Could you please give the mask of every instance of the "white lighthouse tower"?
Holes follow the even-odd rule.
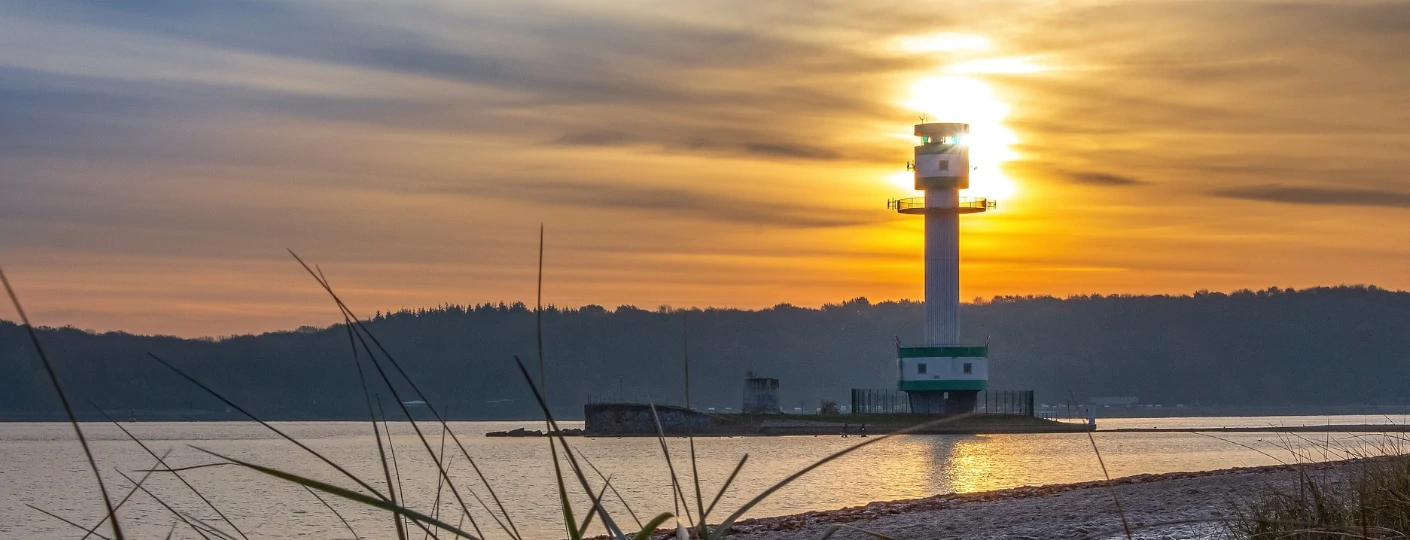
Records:
[[[963,214],[981,213],[995,207],[995,201],[979,198],[959,197],[959,190],[969,188],[970,165],[966,140],[970,126],[960,123],[922,123],[914,127],[921,144],[915,147],[915,189],[924,191],[925,196],[888,201],[888,207],[902,214],[923,215],[925,220],[925,314],[924,343],[919,346],[898,347],[899,389],[907,393],[912,413],[946,414],[974,411],[978,391],[986,389],[988,379],[987,346],[962,345],[959,341],[959,217]]]

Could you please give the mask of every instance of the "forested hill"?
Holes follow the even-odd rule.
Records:
[[[1039,402],[1062,403],[1070,396],[1138,396],[1143,403],[1249,405],[1407,404],[1405,381],[1410,380],[1410,294],[1364,286],[1197,294],[1189,296],[1004,297],[962,307],[965,340],[991,344],[991,389],[1037,389]],[[917,344],[921,333],[922,305],[912,302],[873,303],[860,299],[812,310],[784,305],[757,311],[727,310],[549,309],[542,315],[549,398],[565,415],[577,415],[588,399],[682,402],[683,352],[689,350],[693,398],[697,407],[739,407],[745,372],[780,378],[784,408],[831,399],[846,403],[849,388],[894,388],[896,343]],[[263,417],[289,419],[362,418],[367,411],[342,325],[208,341],[48,328],[39,332],[67,389],[82,410],[90,398],[104,408],[150,418],[189,413],[191,418],[220,418],[226,409],[146,356],[149,352],[165,358]],[[366,326],[393,352],[432,402],[460,418],[528,418],[536,414],[531,395],[513,360],[517,354],[537,373],[535,314],[524,306],[485,305],[468,308],[455,306],[375,316]],[[0,321],[0,417],[37,418],[60,410],[46,376],[21,327]],[[392,405],[384,387],[373,390]]]

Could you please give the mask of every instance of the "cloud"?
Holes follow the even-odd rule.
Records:
[[[910,154],[908,91],[915,81],[984,58],[1026,58],[1047,70],[975,69],[1007,109],[1015,156],[998,168],[1016,185],[1014,205],[966,226],[966,261],[980,261],[965,294],[1064,293],[1104,287],[1074,276],[1064,283],[1030,278],[1032,270],[1070,265],[1063,254],[1105,246],[1103,265],[1130,269],[1121,291],[1257,286],[1271,279],[1308,284],[1339,280],[1339,275],[1278,258],[1326,250],[1321,230],[1289,226],[1290,203],[1407,207],[1399,182],[1410,170],[1403,148],[1410,111],[1404,96],[1410,77],[1410,4],[1384,2],[1212,3],[1104,1],[1053,4],[973,3],[961,13],[924,4],[828,3],[798,9],[754,2],[583,3],[566,0],[224,2],[156,1],[135,3],[0,2],[0,209],[0,253],[61,253],[73,271],[46,301],[83,313],[62,287],[105,280],[85,258],[100,252],[146,257],[204,257],[213,266],[287,246],[315,246],[342,260],[407,261],[371,280],[414,283],[418,265],[434,260],[450,276],[463,271],[467,300],[515,300],[498,279],[536,256],[514,236],[546,220],[566,249],[582,249],[573,269],[596,277],[597,288],[566,281],[563,291],[603,305],[658,303],[647,292],[653,279],[710,281],[704,268],[728,268],[748,284],[807,273],[831,288],[789,282],[775,294],[791,302],[846,296],[896,297],[914,285],[919,221],[897,219],[874,206],[893,186],[887,178]],[[1148,253],[1224,241],[1224,250],[1200,250],[1208,276],[1260,276],[1254,283],[1163,282]],[[974,34],[984,50],[944,43],[927,51],[897,49],[897,38]],[[750,306],[759,296],[740,288],[698,286],[688,294],[711,303]],[[689,262],[642,266],[643,253],[690,253]],[[1410,256],[1391,253],[1351,275],[1363,279]],[[196,333],[173,308],[156,331]],[[1365,225],[1351,217],[1346,230],[1410,230],[1410,221]],[[444,300],[447,289],[437,288],[389,307]],[[1207,203],[1209,196],[1248,201],[1237,214]],[[144,295],[185,274],[144,277]],[[846,266],[878,246],[889,254],[860,268]],[[1280,250],[1251,264],[1248,252],[1275,243]],[[201,327],[206,333],[227,333],[222,324],[264,324],[231,319]],[[1020,254],[1000,267],[982,265],[997,253]],[[146,297],[132,292],[113,305],[136,304]],[[1321,188],[1329,177],[1357,188]]]
[[[1083,184],[1103,186],[1133,186],[1148,183],[1132,177],[1098,172],[1075,172],[1068,175],[1075,182]]]
[[[844,157],[840,151],[814,145],[781,141],[770,142],[730,140],[730,138],[739,139],[737,134],[721,134],[724,139],[700,137],[692,137],[667,148],[674,150],[682,150],[690,152],[710,151],[723,155],[746,155],[767,158],[826,160],[836,160]]]
[[[694,153],[711,152],[723,155],[744,155],[774,159],[840,160],[845,157],[839,150],[813,145],[784,141],[771,142],[718,140],[696,136],[677,142],[664,142],[654,145],[664,151]],[[613,147],[625,146],[647,142],[636,135],[619,131],[606,130],[602,131],[583,131],[567,133],[555,139],[554,143],[580,146]],[[739,135],[721,134],[725,137],[740,137]]]
[[[555,140],[556,143],[589,146],[622,146],[637,142],[638,138],[631,134],[617,131],[589,131],[583,132],[567,133]]]
[[[657,219],[689,217],[706,221],[743,225],[795,228],[824,228],[858,226],[881,222],[886,215],[882,212],[809,205],[794,201],[762,201],[732,197],[709,191],[604,182],[587,183],[583,182],[518,180],[495,182],[471,182],[443,188],[445,192],[502,199],[525,203],[544,204],[610,211],[629,211],[655,214]]]
[[[1239,187],[1212,190],[1208,194],[1219,197],[1280,203],[1306,205],[1359,206],[1410,208],[1410,193],[1395,191],[1368,189],[1354,189],[1287,186],[1276,184]]]
[[[767,156],[805,159],[836,159],[841,156],[838,152],[828,149],[810,145],[791,143],[746,142],[741,146],[750,153]]]
[[[1004,169],[1014,174],[1039,179],[1065,180],[1071,183],[1103,187],[1131,187],[1149,184],[1149,182],[1128,174],[1117,174],[1106,172],[1065,168],[1060,164],[1047,161],[1014,160],[1004,163]]]

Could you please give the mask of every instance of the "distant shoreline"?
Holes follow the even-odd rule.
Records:
[[[180,422],[205,423],[238,422],[251,422],[252,420],[237,413],[197,412],[149,412],[137,411],[131,418],[126,410],[109,410],[108,412],[113,418],[123,422],[133,421],[138,423],[155,422],[173,423]],[[61,412],[51,413],[0,413],[0,423],[68,423],[68,418]],[[276,415],[260,415],[260,420],[271,422],[366,422],[368,417],[354,415],[334,417],[288,417]],[[449,422],[524,422],[534,424],[542,424],[543,418],[467,417],[452,417],[445,418]],[[76,411],[79,422],[108,423],[108,420],[98,413],[86,413],[82,411]],[[416,422],[437,422],[429,413],[416,414]],[[555,418],[559,421],[579,422],[583,418],[563,417],[555,411]],[[393,423],[404,419],[390,419]]]
[[[1341,406],[1201,406],[1171,407],[1118,406],[1097,408],[1098,431],[1118,431],[1102,428],[1102,419],[1150,418],[1154,419],[1183,417],[1198,418],[1305,416],[1379,416],[1410,415],[1410,406],[1345,405]],[[137,410],[135,414],[136,422],[243,422],[249,420],[238,413],[201,410],[146,411]],[[41,413],[0,412],[0,423],[44,423],[69,421],[61,410]],[[261,415],[261,420],[285,422],[331,422],[366,421],[366,417],[351,413],[347,416],[289,417],[276,415]],[[456,422],[542,422],[542,417],[518,417],[502,416],[480,417],[463,417],[454,414],[446,420]],[[582,407],[553,412],[559,421],[583,421]],[[81,422],[108,422],[99,413],[76,411]],[[129,412],[122,409],[110,409],[108,413],[118,420],[128,421]],[[428,412],[417,416],[417,421],[435,421]],[[1064,409],[1043,409],[1043,413],[1061,413]],[[1074,407],[1074,419],[1081,408]],[[1218,429],[1210,428],[1197,431],[1213,431]],[[1137,432],[1140,428],[1123,429]],[[1172,431],[1177,429],[1169,428],[1160,431]]]
[[[1354,433],[1367,433],[1410,432],[1410,425],[1396,424],[1327,424],[1323,425],[1243,427],[1208,427],[1186,428],[1177,427],[1167,428],[1129,428],[1097,429],[1098,433],[1158,433],[1162,432],[1187,433],[1295,433],[1312,432],[1316,433],[1331,432]]]
[[[1218,405],[1156,406],[1135,405],[1131,406],[1095,406],[1099,423],[1104,418],[1160,418],[1183,417],[1250,417],[1273,416],[1336,416],[1359,415],[1410,415],[1410,405],[1302,405],[1280,406],[1240,406]],[[1049,407],[1040,411],[1064,417],[1068,409],[1064,407]],[[1073,417],[1082,417],[1081,410],[1091,405],[1083,404],[1071,407]]]

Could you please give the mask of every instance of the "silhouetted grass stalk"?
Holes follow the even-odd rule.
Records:
[[[678,515],[683,507],[687,516],[687,521],[691,522],[693,528],[693,520],[690,516],[689,504],[680,485],[679,479],[674,467],[659,416],[653,402],[650,407],[654,424],[657,431],[658,442],[667,465],[675,500],[675,509]]]
[[[87,440],[80,426],[67,396],[63,389],[57,374],[15,292],[2,269],[0,269],[0,282],[4,287],[16,311],[37,354],[40,358],[50,381],[58,396],[68,419],[77,437],[94,476],[106,509],[115,540],[124,540],[124,536],[111,499]]]
[[[1128,540],[1132,539],[1132,531],[1125,512],[1122,506],[1114,485],[1112,485],[1110,475],[1091,431],[1086,432],[1095,455],[1097,459],[1119,516],[1125,535]]]
[[[393,480],[386,453],[382,445],[382,440],[376,414],[373,408],[373,395],[368,387],[365,374],[360,360],[356,338],[353,334],[353,326],[344,314],[345,327],[348,337],[352,355],[351,359],[356,369],[367,409],[368,416],[374,435],[374,441],[377,447],[379,465],[383,471],[386,484],[391,498],[390,502],[396,504],[396,491],[392,490]],[[407,536],[404,523],[400,517],[393,514],[394,527],[399,540],[406,540]],[[319,268],[319,277],[321,282],[327,282]]]
[[[390,503],[384,499],[373,497],[344,488],[298,475],[254,464],[202,448],[192,446],[197,450],[237,465],[283,480],[298,484],[361,504],[389,511],[404,517],[413,523],[435,527],[463,538],[479,540],[479,537],[452,526],[423,513]]]
[[[114,469],[117,473],[155,501],[166,510],[204,538],[210,539],[206,532],[214,532],[219,536],[223,536],[217,531],[210,531],[214,528],[204,524],[204,529],[196,524],[200,520],[195,520],[185,513],[178,511],[172,507],[163,499],[150,491],[138,481],[133,480],[119,469]]]
[[[316,499],[339,519],[339,520],[352,535],[353,540],[360,538],[357,532],[341,513],[316,492],[307,486],[301,486],[304,490]]]
[[[91,529],[87,529],[82,525],[75,522],[64,517],[27,503],[24,506],[69,525],[77,529],[88,531],[85,535],[85,539],[90,534],[98,537],[104,540],[113,540],[109,537],[98,534],[93,533]],[[99,526],[108,522],[106,516]]]
[[[111,417],[107,412],[100,408],[89,400],[90,405],[106,419],[140,447],[149,455],[157,460],[159,466],[165,468],[208,507],[213,511],[237,533],[243,540],[250,540],[238,527],[206,497],[183,477],[179,471],[171,469],[162,456],[158,456],[155,452],[123,426]]]
[[[86,540],[94,535],[100,538],[110,540],[110,538],[96,533],[96,531],[108,522],[108,517],[104,516],[99,522],[90,527],[86,528],[72,521],[27,503],[25,506],[63,522],[86,532],[79,540]],[[114,511],[120,510],[131,497],[139,491],[137,487],[134,487],[114,505]],[[157,470],[146,470],[142,477],[138,479],[136,486],[142,485]],[[160,464],[159,461],[154,467]]]
[[[395,448],[394,439],[387,421],[387,418],[379,395],[374,394],[374,400],[377,406],[382,426],[382,430],[386,435],[386,441],[387,453],[390,457],[390,462],[395,484],[389,487],[389,494],[394,494],[392,500],[393,504],[396,504],[396,499],[406,500],[398,461]]]
[[[608,486],[617,498],[629,515],[637,525],[639,529],[645,527],[628,502],[615,487],[610,482],[609,478],[605,475],[582,453],[581,449],[578,449],[578,455],[589,468],[593,470],[604,483],[604,485]]]
[[[546,421],[550,429],[548,434],[551,441],[556,440],[561,446],[567,462],[583,490],[590,495],[593,491],[561,430],[556,423],[544,397],[533,381],[521,360],[516,355],[515,360],[523,378],[529,386],[541,410],[545,415]],[[571,516],[571,507],[566,496],[566,490],[563,485],[558,459],[555,453],[553,459],[558,481],[570,538],[576,540],[580,537],[570,536],[576,533]],[[600,500],[593,499],[593,511],[600,511],[605,526],[611,534],[622,536],[621,532],[607,513],[602,509]]]
[[[687,422],[687,431],[693,481],[698,513],[699,517],[697,534],[702,538],[706,536],[706,508],[703,501],[700,478],[698,469],[694,436],[694,426],[693,422]],[[691,406],[691,393],[688,330],[688,320],[683,314],[682,319],[682,352],[684,380],[684,390],[685,404],[687,411],[693,410]]]
[[[450,429],[443,416],[436,410],[431,401],[408,374],[397,360],[335,292],[320,272],[316,272],[295,253],[289,249],[291,255],[334,301],[347,321],[354,325],[356,330],[354,334],[362,346],[379,375],[394,397],[442,476],[447,475],[438,457],[431,451],[430,446],[413,417],[406,408],[395,388],[368,345],[369,340],[408,385],[417,397],[427,403],[427,407],[440,425],[449,431],[452,440],[466,457],[470,457],[454,431]],[[479,527],[452,480],[447,476],[446,482],[473,528],[479,532]],[[501,523],[498,517],[486,507],[492,518],[515,539],[522,540],[507,513],[505,511],[505,523]],[[486,483],[486,488],[503,512],[502,503],[494,492],[492,486]],[[479,473],[478,466],[470,459],[473,468]]]

